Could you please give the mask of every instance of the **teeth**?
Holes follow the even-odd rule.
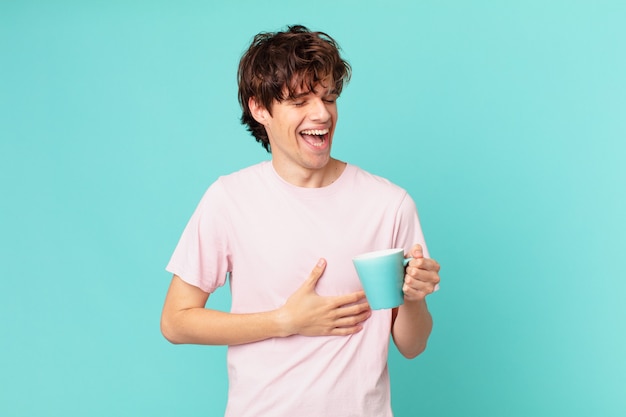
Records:
[[[319,136],[327,134],[330,131],[327,129],[320,130],[316,129],[311,129],[313,130],[305,130],[301,132],[301,134],[310,135],[315,135]]]

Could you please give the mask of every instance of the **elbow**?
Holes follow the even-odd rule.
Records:
[[[409,359],[413,359],[417,357],[421,354],[426,350],[427,345],[426,343],[422,343],[422,344],[414,346],[410,349],[406,349],[400,352],[405,358]]]
[[[162,315],[160,323],[160,329],[162,334],[166,340],[173,344],[179,344],[183,343],[179,340],[176,330],[175,332],[176,327],[172,324],[170,319],[164,315]]]

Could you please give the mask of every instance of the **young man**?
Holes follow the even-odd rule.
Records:
[[[173,343],[228,345],[229,397],[226,416],[342,416],[392,416],[387,357],[390,333],[401,354],[412,359],[424,350],[433,324],[424,298],[439,285],[439,265],[428,256],[415,206],[407,192],[385,180],[330,156],[337,117],[336,100],[350,76],[350,66],[340,57],[337,44],[328,35],[295,25],[284,32],[258,34],[241,60],[238,74],[239,98],[243,111],[242,121],[273,159],[223,177],[210,186],[188,224],[167,268],[174,276],[165,301],[161,324],[163,335]],[[393,310],[370,310],[350,259],[359,253],[401,246],[412,259],[406,269],[403,305]],[[210,294],[225,282],[229,272],[232,297],[231,313],[204,308]]]

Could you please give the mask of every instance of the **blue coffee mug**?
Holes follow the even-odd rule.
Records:
[[[403,304],[404,296],[402,289],[405,275],[405,267],[412,258],[404,258],[404,250],[401,248],[395,248],[365,253],[357,256],[352,259],[366,296],[372,310],[393,308]]]

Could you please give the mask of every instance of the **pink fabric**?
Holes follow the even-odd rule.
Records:
[[[260,312],[279,308],[307,277],[320,257],[327,259],[327,267],[317,286],[319,295],[336,295],[350,293],[361,289],[351,258],[359,253],[394,247],[403,247],[406,253],[413,244],[420,243],[428,256],[414,203],[405,190],[349,164],[341,177],[329,186],[321,188],[298,188],[284,181],[275,172],[270,162],[264,162],[219,179],[207,190],[184,232],[166,270],[209,293],[224,284],[227,271],[231,273],[232,313]],[[391,320],[391,310],[373,311],[361,333],[345,337],[301,337],[277,338],[228,348],[229,398],[226,415],[239,417],[252,416],[336,416],[383,417],[392,415],[387,360]]]

